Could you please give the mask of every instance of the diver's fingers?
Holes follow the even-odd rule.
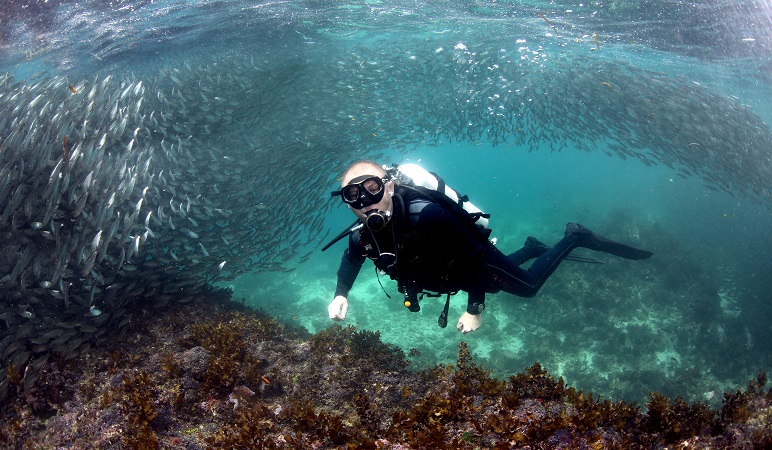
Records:
[[[339,316],[340,320],[344,320],[347,314],[348,305],[348,301],[344,301],[341,306]]]
[[[330,318],[334,320],[339,318],[338,316],[339,308],[336,304],[334,300],[328,307],[328,314]]]

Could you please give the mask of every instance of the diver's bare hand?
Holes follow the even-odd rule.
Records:
[[[333,320],[345,320],[346,314],[347,314],[348,304],[347,298],[342,296],[336,296],[330,304],[328,308],[329,317]]]

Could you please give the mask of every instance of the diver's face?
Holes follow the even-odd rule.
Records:
[[[383,182],[381,177],[386,175],[375,175],[363,172],[361,173],[351,173],[343,180],[342,184],[345,197],[353,200],[360,197],[364,197],[365,202],[359,202],[347,203],[347,205],[354,213],[359,218],[364,220],[368,212],[375,210],[386,211],[392,213],[393,204],[391,195],[394,188],[394,181]],[[375,203],[364,205],[360,203],[368,203],[368,200],[381,196],[380,200]]]

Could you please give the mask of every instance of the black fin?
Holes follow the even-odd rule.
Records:
[[[532,236],[528,236],[523,246],[532,250],[536,256],[539,256],[547,251],[551,248],[534,237]]]
[[[641,260],[650,258],[653,254],[652,252],[634,247],[602,237],[598,235],[582,225],[574,223],[569,223],[566,227],[566,235],[573,234],[577,236],[576,246],[607,253],[627,259],[634,260]]]

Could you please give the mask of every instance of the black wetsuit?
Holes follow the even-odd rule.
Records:
[[[533,297],[560,262],[576,246],[577,236],[568,235],[552,248],[527,246],[510,255],[505,255],[486,239],[479,236],[441,206],[421,199],[407,201],[408,217],[402,214],[400,202],[394,202],[394,215],[389,226],[378,232],[372,232],[365,227],[351,235],[339,268],[336,295],[347,296],[366,258],[373,259],[376,266],[398,282],[401,292],[419,292],[423,290],[440,293],[451,293],[461,290],[468,292],[468,313],[477,314],[483,310],[485,294],[503,291],[523,297]],[[537,258],[528,270],[522,269],[520,265],[533,258]]]

